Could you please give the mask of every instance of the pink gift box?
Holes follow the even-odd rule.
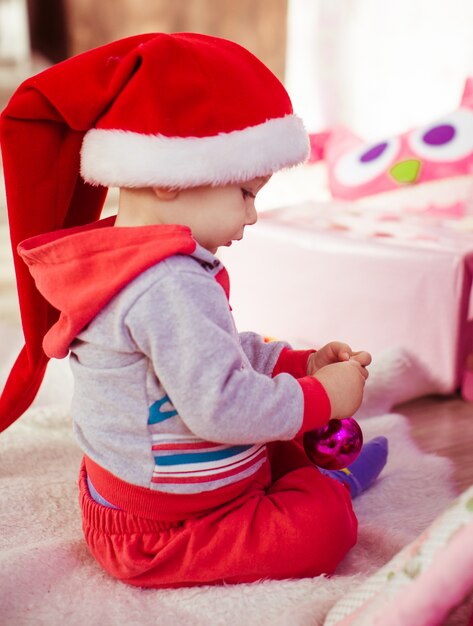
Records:
[[[362,208],[348,203],[308,203],[262,212],[257,224],[246,229],[244,240],[221,252],[221,257],[231,277],[231,303],[239,330],[251,330],[286,340],[297,346],[318,346],[335,339],[347,341],[355,349],[365,349],[374,354],[393,348],[404,348],[413,352],[431,374],[438,393],[452,393],[463,384],[463,395],[473,401],[473,369],[465,365],[473,362],[473,310],[471,293],[473,269],[473,224],[471,215],[450,219],[417,211],[397,212]]]

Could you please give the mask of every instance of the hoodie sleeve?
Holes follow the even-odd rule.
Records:
[[[260,334],[248,331],[239,333],[240,344],[253,368],[260,373],[272,376],[276,365],[280,358],[282,352],[289,349],[289,345],[281,341],[266,341]]]
[[[239,334],[241,345],[254,369],[260,372],[273,377],[283,372],[288,373],[297,378],[306,377],[308,357],[316,350],[294,350],[288,343],[280,341],[265,341],[261,335],[253,332],[243,332]]]
[[[315,379],[307,376],[298,380],[284,372],[272,377],[254,370],[242,346],[223,290],[213,277],[196,271],[175,271],[162,276],[133,303],[125,318],[127,330],[139,349],[149,357],[156,375],[165,389],[179,415],[191,431],[203,439],[226,443],[256,443],[274,440],[288,440],[305,431],[324,425],[330,417],[330,402],[322,385]]]

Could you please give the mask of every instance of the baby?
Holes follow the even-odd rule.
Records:
[[[40,383],[47,359],[69,356],[75,385],[72,408],[75,436],[85,455],[79,477],[84,536],[92,554],[106,571],[123,582],[148,588],[245,582],[330,574],[356,541],[357,524],[351,499],[372,484],[386,463],[387,441],[381,437],[366,444],[355,464],[339,472],[321,471],[308,460],[302,445],[303,433],[356,412],[362,400],[370,354],[335,341],[317,350],[294,350],[284,342],[267,343],[255,333],[237,333],[229,304],[229,277],[215,253],[243,237],[245,227],[256,223],[255,197],[276,170],[305,161],[308,151],[307,134],[282,85],[266,67],[244,48],[225,40],[196,34],[144,35],[115,42],[69,60],[25,82],[2,115],[1,133],[12,241],[22,257],[35,283],[17,258],[19,292],[26,342],[1,398],[0,419],[4,428],[26,409]],[[37,206],[31,219],[19,171],[26,164],[35,169]],[[98,221],[106,187],[120,187],[118,216]]]

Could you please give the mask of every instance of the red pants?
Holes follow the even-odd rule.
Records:
[[[256,484],[251,491],[210,513],[179,522],[159,522],[134,516],[122,511],[104,507],[93,500],[88,492],[85,469],[81,469],[80,494],[85,538],[91,552],[104,569],[113,576],[129,584],[145,587],[172,587],[208,584],[250,582],[265,578],[276,579],[311,577],[324,573],[331,574],[341,560],[356,542],[357,524],[348,490],[336,481],[321,474],[308,460],[300,446],[294,442],[279,442],[268,445],[272,472],[272,485]]]

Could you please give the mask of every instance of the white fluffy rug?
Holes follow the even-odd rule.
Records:
[[[114,626],[120,624],[147,626],[253,626],[321,626],[330,607],[345,593],[386,562],[430,523],[453,499],[452,468],[448,460],[420,452],[409,438],[407,419],[397,414],[374,415],[377,405],[384,409],[408,395],[425,393],[420,378],[417,386],[395,398],[385,393],[387,388],[401,389],[402,385],[392,385],[393,370],[400,378],[413,380],[408,357],[399,354],[386,357],[381,367],[374,367],[371,386],[367,392],[367,402],[359,417],[367,440],[378,434],[385,434],[390,440],[389,462],[377,484],[355,501],[360,524],[359,542],[342,564],[334,577],[258,583],[223,587],[205,587],[177,590],[143,590],[126,586],[105,576],[90,556],[82,539],[76,481],[81,455],[72,438],[67,406],[70,394],[70,380],[62,364],[51,366],[44,388],[34,406],[13,426],[0,436],[0,623],[4,626],[42,625],[53,626]]]

